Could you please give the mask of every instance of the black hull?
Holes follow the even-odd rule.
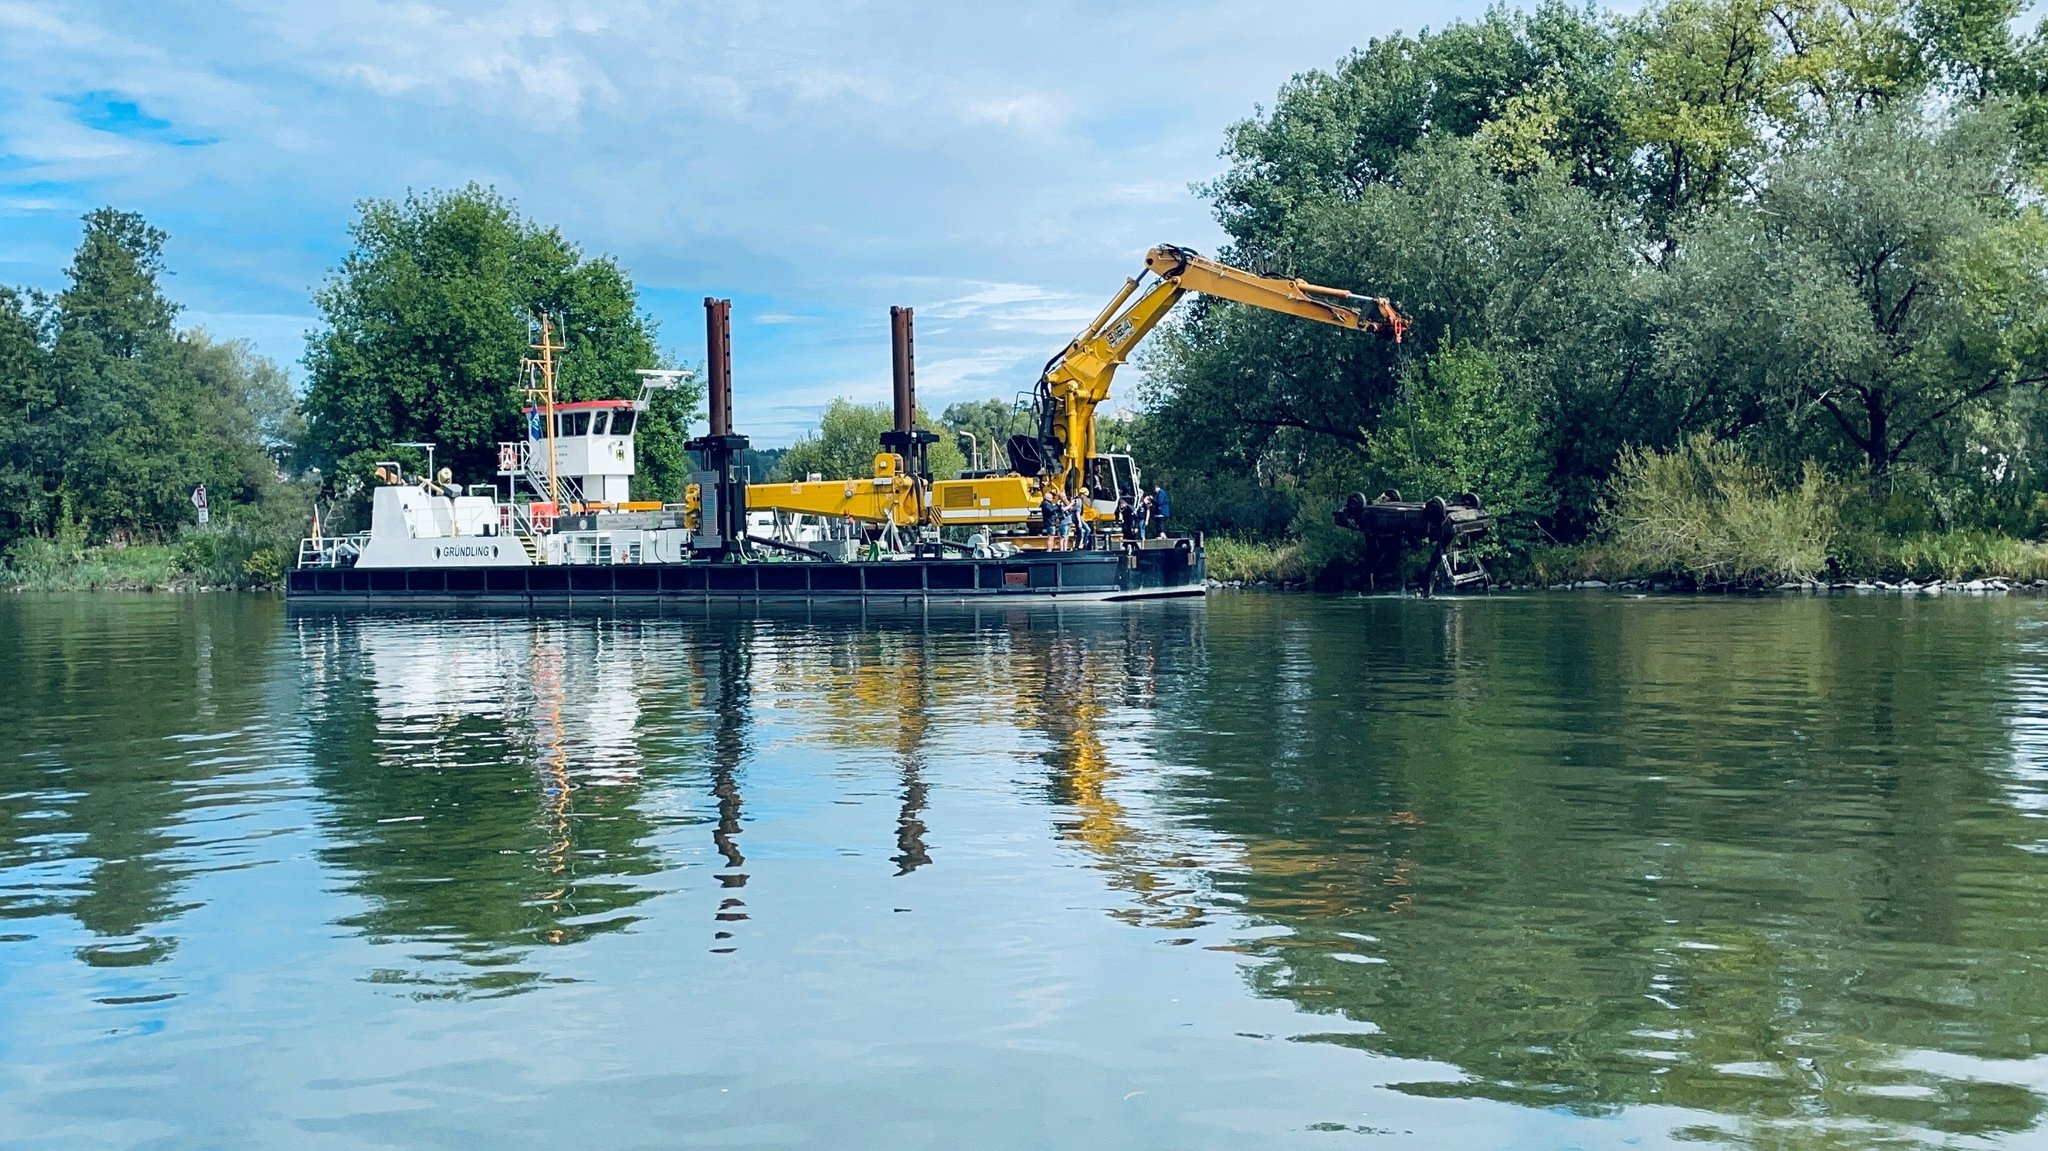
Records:
[[[803,561],[782,562],[577,565],[489,568],[308,568],[289,572],[286,592],[292,601],[382,603],[470,601],[551,602],[601,600],[988,601],[1011,599],[1097,600],[1112,601],[1203,595],[1205,574],[1204,553],[1195,541],[1176,541],[1177,546],[1114,552],[1049,553],[994,559],[956,558],[839,563]]]

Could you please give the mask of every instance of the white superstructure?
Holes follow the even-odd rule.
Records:
[[[679,562],[689,559],[692,533],[688,506],[632,501],[631,486],[636,470],[635,428],[657,388],[674,386],[683,373],[648,371],[639,400],[604,400],[538,405],[524,409],[526,438],[498,444],[498,474],[505,484],[474,495],[453,484],[445,468],[438,477],[407,478],[397,462],[378,464],[368,531],[334,538],[316,534],[302,542],[298,566],[379,569],[434,567],[521,567],[538,565]]]

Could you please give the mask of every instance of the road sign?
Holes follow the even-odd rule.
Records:
[[[197,523],[203,526],[208,524],[210,517],[207,493],[204,484],[200,484],[193,489],[190,498],[197,511]]]

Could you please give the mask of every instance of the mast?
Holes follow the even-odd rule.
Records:
[[[561,514],[559,482],[557,476],[556,429],[556,398],[553,354],[564,346],[552,343],[551,317],[544,311],[539,314],[539,341],[531,346],[540,355],[522,360],[528,376],[527,395],[538,402],[544,414],[544,440],[547,456],[547,496],[557,515]]]

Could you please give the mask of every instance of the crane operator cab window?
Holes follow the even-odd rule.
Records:
[[[1084,482],[1092,498],[1098,500],[1106,497],[1113,501],[1118,494],[1114,489],[1110,460],[1106,457],[1098,456],[1088,461]]]
[[[1131,456],[1125,455],[1105,455],[1091,459],[1086,470],[1086,485],[1089,492],[1091,505],[1104,514],[1114,514],[1119,500],[1125,498],[1138,499],[1136,472]]]

